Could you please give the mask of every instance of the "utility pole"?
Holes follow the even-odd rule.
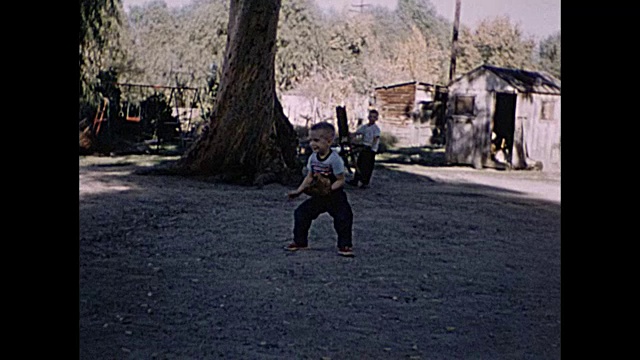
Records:
[[[364,5],[363,0],[360,0],[360,4],[358,5],[353,5],[355,4],[350,5],[353,7],[357,7],[360,9],[358,10],[349,10],[352,11],[358,12],[362,13],[365,6],[366,7],[373,6],[370,4],[365,4]]]
[[[460,16],[461,0],[456,0],[455,13],[452,42],[451,59],[449,77],[449,81],[453,80],[455,76],[456,66],[457,44],[458,39],[459,27]]]

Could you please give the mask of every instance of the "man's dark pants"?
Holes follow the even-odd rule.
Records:
[[[298,206],[294,212],[294,242],[300,246],[308,246],[308,240],[307,236],[313,220],[323,213],[328,212],[334,221],[334,228],[337,233],[338,239],[338,247],[352,246],[352,235],[353,213],[346,194],[342,188],[326,196],[312,197],[306,200]]]

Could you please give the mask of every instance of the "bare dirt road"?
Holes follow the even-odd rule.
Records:
[[[79,311],[80,359],[559,359],[561,350],[560,295],[560,175],[546,172],[481,170],[380,161],[369,190],[346,188],[354,213],[354,259],[337,256],[331,217],[323,215],[315,221],[310,234],[311,250],[288,253],[281,248],[292,239],[293,211],[302,199],[288,201],[284,195],[288,188],[274,183],[261,189],[168,176],[137,175],[133,171],[165,159],[149,155],[116,157],[79,157]]]

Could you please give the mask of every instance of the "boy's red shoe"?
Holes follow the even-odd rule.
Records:
[[[354,255],[351,247],[346,246],[344,247],[339,247],[338,250],[338,254],[348,257],[353,257]]]
[[[292,242],[283,249],[285,249],[289,251],[295,251],[303,249],[308,249],[308,246],[302,246],[298,245],[294,242]]]

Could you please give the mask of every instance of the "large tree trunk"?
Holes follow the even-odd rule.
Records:
[[[179,169],[184,173],[195,175],[217,175],[223,180],[237,183],[261,185],[272,182],[288,183],[301,168],[296,158],[297,137],[293,127],[284,114],[275,92],[274,65],[276,48],[275,44],[281,0],[231,0],[227,42],[219,91],[209,121],[209,129],[191,146],[178,163]]]

